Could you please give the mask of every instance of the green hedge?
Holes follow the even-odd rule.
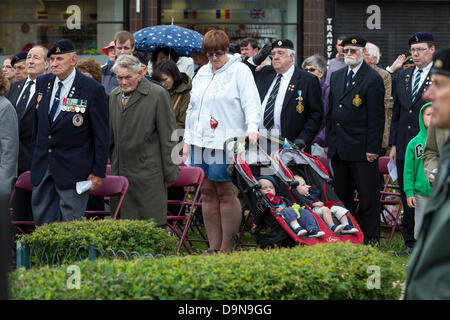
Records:
[[[264,250],[245,251],[228,254],[187,256],[158,259],[138,259],[133,261],[115,260],[107,260],[85,261],[77,263],[81,272],[80,289],[68,289],[66,285],[70,275],[67,271],[67,266],[26,270],[22,268],[11,274],[11,299],[212,299],[271,299],[275,300],[284,299],[399,299],[402,289],[393,283],[405,281],[405,267],[398,264],[388,255],[369,246],[346,243],[320,244],[314,246]],[[371,271],[371,265],[379,269],[379,290],[372,278],[376,274]],[[372,289],[368,288],[368,283],[372,285]]]
[[[57,251],[62,263],[69,263],[73,261],[80,260],[80,256],[87,257],[87,248],[94,246],[105,254],[108,254],[107,248],[116,251],[122,250],[128,254],[133,251],[135,251],[142,255],[148,253],[154,255],[158,254],[169,255],[175,254],[178,238],[174,236],[169,236],[166,230],[157,226],[153,221],[149,220],[85,220],[81,221],[75,221],[49,224],[38,227],[30,234],[22,235],[17,239],[32,248],[32,265],[46,263],[47,257],[50,262],[56,251]],[[79,255],[75,256],[78,250]]]

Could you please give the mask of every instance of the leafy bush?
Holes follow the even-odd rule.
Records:
[[[31,248],[32,264],[40,264],[50,262],[57,251],[62,263],[69,263],[76,260],[80,260],[80,256],[87,257],[87,249],[91,246],[98,248],[100,253],[107,254],[109,249],[116,251],[122,250],[127,253],[135,251],[142,255],[149,253],[154,255],[159,254],[170,255],[175,253],[176,246],[178,242],[177,238],[169,235],[165,229],[157,227],[153,221],[149,220],[85,220],[81,221],[75,221],[49,224],[37,227],[33,233],[19,236],[19,240]]]
[[[107,260],[85,261],[77,263],[80,269],[81,280],[79,289],[68,289],[67,285],[70,275],[65,267],[52,268],[48,267],[26,270],[22,268],[11,274],[11,299],[211,299],[215,300],[230,299],[271,299],[275,300],[310,299],[396,299],[400,297],[401,287],[393,284],[405,279],[405,269],[388,255],[372,247],[347,243],[319,244],[314,246],[264,250],[245,251],[228,254],[168,257],[164,259],[137,259],[133,261],[115,260]]]

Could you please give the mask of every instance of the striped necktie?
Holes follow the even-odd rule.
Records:
[[[278,73],[277,79],[273,88],[272,89],[266,105],[265,107],[264,116],[264,120],[263,122],[264,126],[267,130],[271,130],[273,128],[274,124],[274,107],[279,88],[281,80],[282,75]]]
[[[63,84],[60,80],[58,83],[58,89],[55,95],[55,96],[51,110],[49,116],[50,124],[52,124],[54,120],[54,117],[58,108],[60,101],[60,97],[61,91]]]
[[[411,96],[411,100],[413,103],[417,95],[419,89],[419,85],[421,77],[422,69],[418,69],[413,86],[412,94]]]

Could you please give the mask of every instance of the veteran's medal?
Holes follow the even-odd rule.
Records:
[[[298,100],[298,103],[296,107],[296,111],[300,114],[304,111],[304,107],[302,103],[303,99],[302,94],[302,90],[298,90],[298,97],[295,99]]]
[[[362,103],[362,99],[359,96],[359,94],[356,94],[353,100],[352,101],[352,102],[355,107],[359,107]]]
[[[80,114],[75,114],[72,119],[72,122],[74,126],[78,127],[82,125],[83,123],[83,116]]]

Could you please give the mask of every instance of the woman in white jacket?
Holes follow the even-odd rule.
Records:
[[[202,44],[202,49],[209,59],[209,63],[201,68],[193,79],[190,103],[187,111],[184,140],[185,140],[184,155],[191,157],[191,165],[203,168],[206,177],[202,185],[202,209],[205,226],[209,242],[209,252],[221,251],[228,252],[232,250],[232,236],[238,232],[242,216],[240,203],[233,191],[230,177],[227,171],[228,166],[223,148],[225,140],[232,137],[248,135],[250,143],[255,144],[258,138],[258,127],[261,117],[261,105],[259,95],[250,69],[242,63],[239,55],[232,56],[228,54],[229,46],[229,38],[223,30],[211,30],[205,34]]]

